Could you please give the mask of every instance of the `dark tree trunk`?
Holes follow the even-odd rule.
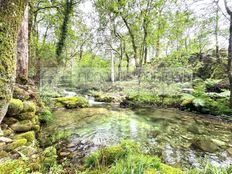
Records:
[[[232,108],[232,13],[230,16],[230,33],[229,40],[228,55],[228,67],[227,65],[228,76],[230,84],[230,105]]]
[[[0,24],[1,22],[0,29],[0,124],[6,113],[8,108],[9,102],[12,96],[13,86],[15,81],[16,73],[16,45],[18,34],[19,29],[22,21],[23,15],[27,2],[26,0],[1,0],[0,3]]]
[[[226,0],[224,0],[225,5],[227,12],[230,16],[230,22],[229,35],[229,39],[228,54],[227,72],[230,85],[230,106],[232,109],[232,12],[229,8]]]
[[[137,45],[136,44],[135,37],[133,33],[131,28],[130,28],[129,24],[125,18],[123,16],[122,18],[128,30],[129,34],[131,38],[131,41],[134,53],[135,67],[136,65],[136,72],[139,68],[138,53]]]

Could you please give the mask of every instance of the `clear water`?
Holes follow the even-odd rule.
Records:
[[[207,119],[190,113],[169,109],[135,109],[137,110],[114,108],[110,107],[106,108],[97,107],[87,108],[75,110],[58,110],[54,112],[54,121],[43,130],[44,135],[51,136],[54,132],[66,130],[72,134],[67,139],[68,143],[73,144],[71,148],[65,149],[75,153],[86,152],[83,154],[87,155],[101,147],[114,145],[125,139],[132,139],[142,145],[144,152],[154,155],[158,155],[164,162],[175,166],[186,167],[199,167],[202,165],[202,161],[208,161],[217,166],[226,166],[232,163],[232,158],[227,151],[232,145],[232,136],[231,134],[232,128],[231,124],[218,121],[211,119]],[[198,137],[207,137],[225,142],[227,144],[223,148],[219,148],[217,152],[213,153],[204,152],[191,146],[192,141]],[[198,127],[198,132],[193,131],[189,131],[189,127]]]

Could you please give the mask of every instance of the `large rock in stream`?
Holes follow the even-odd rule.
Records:
[[[217,151],[218,149],[219,151],[219,146],[211,139],[207,137],[199,137],[201,138],[197,138],[193,140],[192,145],[193,148],[199,149],[205,152],[208,152],[213,153]]]

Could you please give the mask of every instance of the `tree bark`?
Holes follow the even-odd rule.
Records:
[[[61,56],[64,48],[67,35],[68,30],[68,26],[70,19],[73,9],[74,4],[73,1],[74,0],[66,0],[66,8],[64,14],[63,22],[61,28],[61,32],[59,40],[57,44],[56,53],[57,58],[57,62],[60,63],[61,61]]]
[[[229,8],[226,0],[224,0],[225,5],[227,12],[230,16],[230,22],[229,35],[229,39],[228,54],[227,70],[227,72],[230,85],[230,106],[232,109],[232,12]]]
[[[25,11],[23,20],[19,33],[17,43],[17,64],[16,79],[17,83],[23,84],[27,82],[28,78],[28,23],[29,9],[27,5]]]
[[[134,57],[136,68],[136,72],[139,68],[138,53],[137,45],[136,44],[135,37],[130,26],[129,25],[129,24],[126,19],[127,18],[123,17],[122,18],[128,30],[129,34],[131,38],[131,41],[134,53]]]
[[[219,0],[215,1],[217,7],[216,8],[215,24],[215,39],[216,43],[215,47],[216,51],[215,49],[216,55],[216,57],[219,62],[220,62],[220,58],[219,47],[218,34],[219,36],[219,3],[218,5],[219,1],[217,1]]]
[[[16,73],[16,45],[19,28],[20,28],[24,11],[27,3],[27,0],[1,0],[0,3],[0,124],[6,113],[8,108],[9,102],[12,96],[13,86],[15,81]]]
[[[232,67],[232,13],[230,16],[230,33],[229,40],[228,55],[228,67],[227,65],[228,76],[230,84],[230,105],[232,108],[232,69],[231,71]]]

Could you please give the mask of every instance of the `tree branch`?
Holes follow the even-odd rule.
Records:
[[[229,8],[227,1],[228,0],[224,0],[226,10],[229,15],[232,16],[232,12]]]

